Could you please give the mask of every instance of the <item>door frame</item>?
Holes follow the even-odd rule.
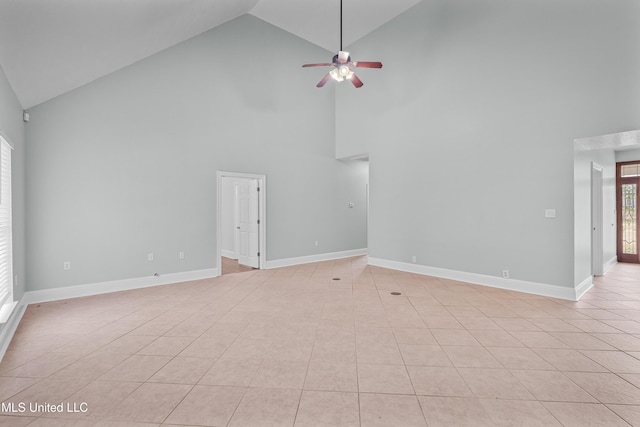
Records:
[[[604,276],[604,248],[603,225],[603,167],[592,161],[591,176],[591,254],[592,276]]]
[[[222,193],[222,184],[223,178],[240,178],[257,180],[260,190],[258,204],[260,225],[259,228],[259,249],[260,253],[259,260],[259,269],[266,269],[266,227],[267,223],[266,214],[266,175],[260,174],[255,174],[240,172],[217,171],[217,179],[216,230],[216,259],[218,276],[222,276],[221,233],[222,228],[221,219],[223,206]]]
[[[622,204],[622,185],[628,183],[637,184],[636,205],[636,209],[638,209],[638,201],[640,201],[640,177],[621,178],[621,168],[623,165],[636,164],[640,163],[640,161],[630,161],[628,162],[616,162],[616,211],[617,223],[616,240],[617,256],[618,262],[640,263],[640,227],[637,226],[636,234],[637,250],[637,254],[623,254],[622,245],[622,238],[623,224],[621,204]],[[640,222],[640,217],[637,217],[636,222]]]

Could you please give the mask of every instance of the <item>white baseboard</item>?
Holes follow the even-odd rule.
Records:
[[[218,276],[218,268],[209,269],[167,274],[163,275],[128,279],[65,287],[44,290],[30,291],[25,293],[23,301],[27,304],[39,303],[58,300],[89,296],[101,294],[156,286],[210,278]]]
[[[14,309],[11,315],[8,319],[6,323],[2,324],[0,331],[0,360],[1,362],[16,331],[19,324],[26,310],[27,304],[24,303],[24,296]]]
[[[369,264],[375,266],[419,274],[438,277],[491,287],[562,299],[576,301],[576,292],[574,288],[512,279],[507,279],[491,276],[420,265],[369,257]]]
[[[603,265],[603,274],[605,275],[618,263],[617,258],[617,256],[615,256],[613,257]]]
[[[368,254],[368,249],[364,248],[363,249],[359,249],[313,255],[291,258],[276,260],[266,261],[266,269],[270,269],[297,265],[316,262],[332,260],[350,257],[366,255]]]
[[[237,259],[236,254],[234,251],[229,250],[225,249],[221,249],[221,256],[232,259]]]
[[[574,299],[577,301],[587,292],[593,287],[593,276],[589,276],[586,278],[575,287],[576,298]]]

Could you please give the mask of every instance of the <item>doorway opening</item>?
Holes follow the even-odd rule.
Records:
[[[265,268],[266,256],[266,176],[258,174],[217,171],[217,259],[218,275]]]
[[[640,219],[638,213],[638,207],[640,200],[640,161],[632,162],[620,162],[616,164],[616,187],[617,221],[618,225],[617,232],[617,256],[619,262],[640,263],[640,255],[638,245],[640,238]]]
[[[369,231],[370,219],[370,161],[368,153],[337,159],[348,164],[352,171],[352,183],[346,183],[345,188],[349,188],[349,198],[354,200],[355,203],[349,202],[349,208],[357,207],[348,217],[350,222],[349,225],[352,230],[362,230],[360,236],[364,236],[364,238],[358,237],[361,244],[357,247],[368,248],[370,229]],[[364,208],[364,212],[358,208]]]

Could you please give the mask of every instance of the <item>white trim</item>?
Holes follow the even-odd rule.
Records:
[[[605,276],[618,262],[617,259],[617,256],[615,256],[605,263],[603,267],[603,272]]]
[[[332,260],[364,255],[368,255],[368,249],[365,248],[359,249],[313,255],[291,258],[267,261],[266,269],[270,269],[297,265],[316,262]]]
[[[7,143],[12,150],[15,150],[15,146],[11,141],[7,134],[0,129],[0,137],[2,137]]]
[[[568,300],[576,301],[576,294],[574,288],[512,279],[505,279],[498,277],[452,270],[442,268],[426,266],[369,257],[368,262],[371,265],[402,271],[454,280],[502,289],[515,291]]]
[[[221,274],[221,258],[222,254],[221,245],[221,234],[222,226],[221,222],[222,206],[222,178],[241,178],[258,180],[260,189],[259,200],[259,218],[260,222],[259,233],[259,252],[260,250],[259,265],[260,270],[266,268],[267,249],[266,240],[267,217],[266,212],[266,175],[260,174],[254,174],[237,172],[217,171],[217,193],[216,200],[217,198],[216,213],[217,217],[216,222],[216,250],[217,268]]]
[[[3,253],[1,267],[3,280],[0,285],[1,289],[0,306],[4,308],[5,304],[11,304],[13,301],[14,282],[13,269],[13,245],[12,234],[13,230],[12,213],[12,147],[4,137],[0,136],[0,158],[2,165],[0,168],[0,187],[2,187],[0,193],[4,193],[0,205],[4,217],[0,241]],[[11,312],[3,314],[8,318]],[[14,307],[6,308],[12,310]]]
[[[7,322],[0,328],[0,360],[1,362],[7,350],[16,331],[21,320],[26,310],[27,304],[23,302],[24,298],[23,296],[17,308],[18,309],[13,310],[13,314],[9,318]]]
[[[14,302],[8,302],[0,306],[0,324],[3,324],[7,322],[13,311],[18,302],[16,301],[12,301]]]
[[[183,282],[189,281],[206,279],[218,276],[218,268],[174,273],[164,275],[120,280],[81,285],[26,292],[22,300],[27,304],[39,303],[58,300],[89,296],[113,292],[137,289]]]
[[[226,249],[221,249],[221,256],[232,259],[237,259],[235,250],[233,251]]]
[[[575,301],[577,301],[587,292],[593,287],[593,276],[588,276],[590,277],[585,278],[582,282],[575,287],[575,292],[576,296]]]

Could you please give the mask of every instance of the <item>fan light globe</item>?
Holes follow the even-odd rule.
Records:
[[[353,77],[354,73],[350,68],[346,67],[344,67],[347,71],[344,77],[345,77],[345,79],[349,80]]]
[[[329,74],[335,80],[339,82],[343,81],[344,79],[339,73],[338,69],[336,68],[335,68],[331,70]]]
[[[331,70],[330,73],[331,77],[335,80],[339,82],[343,82],[342,81],[351,79],[354,73],[347,65],[342,65]]]

